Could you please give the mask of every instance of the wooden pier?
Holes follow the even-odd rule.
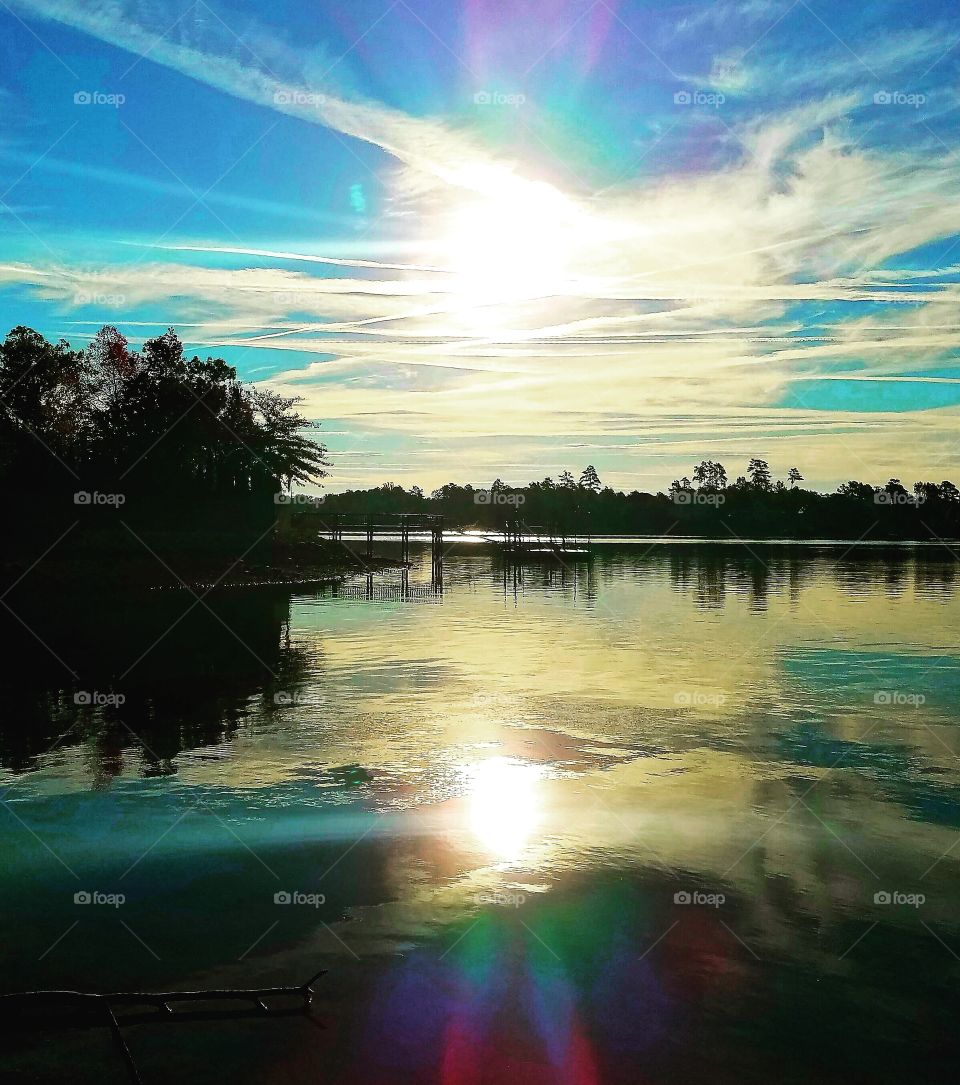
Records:
[[[410,562],[411,539],[430,543],[435,579],[440,575],[444,550],[444,516],[435,514],[407,513],[361,515],[339,514],[319,518],[316,523],[319,531],[346,545],[345,537],[351,541],[362,542],[367,561],[374,558],[374,546],[377,541],[399,542],[401,561]],[[508,521],[501,528],[478,532],[451,530],[447,543],[484,541],[512,561],[547,561],[574,562],[591,557],[590,537],[566,534],[558,529],[525,524],[521,521]]]
[[[384,541],[399,541],[402,561],[409,562],[411,535],[430,541],[432,561],[434,565],[442,564],[444,519],[443,515],[410,513],[390,514],[379,513],[361,517],[352,517],[346,514],[337,514],[321,521],[321,528],[331,540],[344,542],[344,535],[362,537],[365,541],[366,558],[374,558],[374,544],[377,539]]]

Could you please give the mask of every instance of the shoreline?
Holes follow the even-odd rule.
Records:
[[[5,557],[0,565],[10,590],[15,588],[39,593],[44,591],[165,593],[174,591],[207,592],[215,590],[245,588],[305,588],[339,583],[353,576],[409,567],[409,563],[377,554],[365,561],[342,545],[321,539],[287,544],[276,544],[260,558],[235,557],[232,553],[212,554],[183,549],[175,557],[144,554],[100,552],[88,549],[65,556],[50,556],[41,561]]]

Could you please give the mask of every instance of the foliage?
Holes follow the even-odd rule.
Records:
[[[581,474],[579,481],[579,486],[586,489],[597,493],[601,488],[601,483],[594,465],[587,465]]]
[[[951,482],[918,482],[910,492],[896,478],[881,487],[851,480],[829,495],[800,488],[803,477],[796,467],[787,472],[788,485],[773,478],[767,462],[753,458],[745,474],[730,485],[724,465],[706,459],[692,469],[692,477],[674,480],[666,493],[618,492],[608,487],[594,489],[585,468],[578,486],[569,471],[562,472],[559,484],[549,479],[514,488],[497,479],[488,491],[451,482],[434,490],[429,498],[392,483],[369,490],[327,496],[324,515],[415,512],[442,514],[449,526],[497,529],[510,521],[563,533],[682,535],[722,538],[954,539],[960,536],[960,492]]]
[[[295,483],[309,483],[326,475],[325,449],[306,433],[313,424],[296,412],[297,400],[240,383],[233,368],[219,358],[187,357],[173,329],[133,350],[116,328],[103,327],[85,350],[74,350],[67,342],[50,343],[30,328],[16,327],[0,347],[0,482],[8,496],[19,497],[26,512],[18,522],[24,540],[77,518],[77,505],[86,494],[91,507],[80,516],[81,523],[123,534],[120,518],[96,506],[97,497],[107,496],[111,513],[122,507],[124,522],[206,532],[236,530],[256,538],[277,518],[273,495]]]

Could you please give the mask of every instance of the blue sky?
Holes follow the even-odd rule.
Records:
[[[960,155],[960,14],[951,2],[844,4],[782,0],[736,0],[673,5],[555,0],[540,3],[292,2],[249,4],[19,0],[0,9],[0,325],[27,324],[80,345],[104,323],[116,323],[134,344],[172,324],[196,353],[225,356],[243,376],[303,397],[334,454],[331,490],[389,480],[431,488],[446,481],[528,480],[595,462],[604,480],[622,488],[660,489],[702,457],[722,460],[734,476],[757,454],[782,475],[796,463],[811,484],[830,488],[846,478],[955,478],[960,398]]]

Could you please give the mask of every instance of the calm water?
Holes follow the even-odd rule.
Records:
[[[32,632],[11,616],[0,735],[4,798],[0,824],[3,988],[155,989],[299,983],[321,967],[316,1019],[130,1026],[126,1035],[147,1082],[225,1081],[476,1082],[868,1081],[953,1079],[960,920],[956,904],[960,855],[960,630],[956,560],[939,552],[814,550],[604,546],[589,565],[505,571],[475,546],[447,556],[441,587],[423,553],[404,587],[399,572],[320,593],[246,589],[195,600],[175,593],[138,601],[7,599]],[[6,1056],[8,1073],[45,1080],[124,1080],[104,1032],[75,1030],[26,1039]]]

